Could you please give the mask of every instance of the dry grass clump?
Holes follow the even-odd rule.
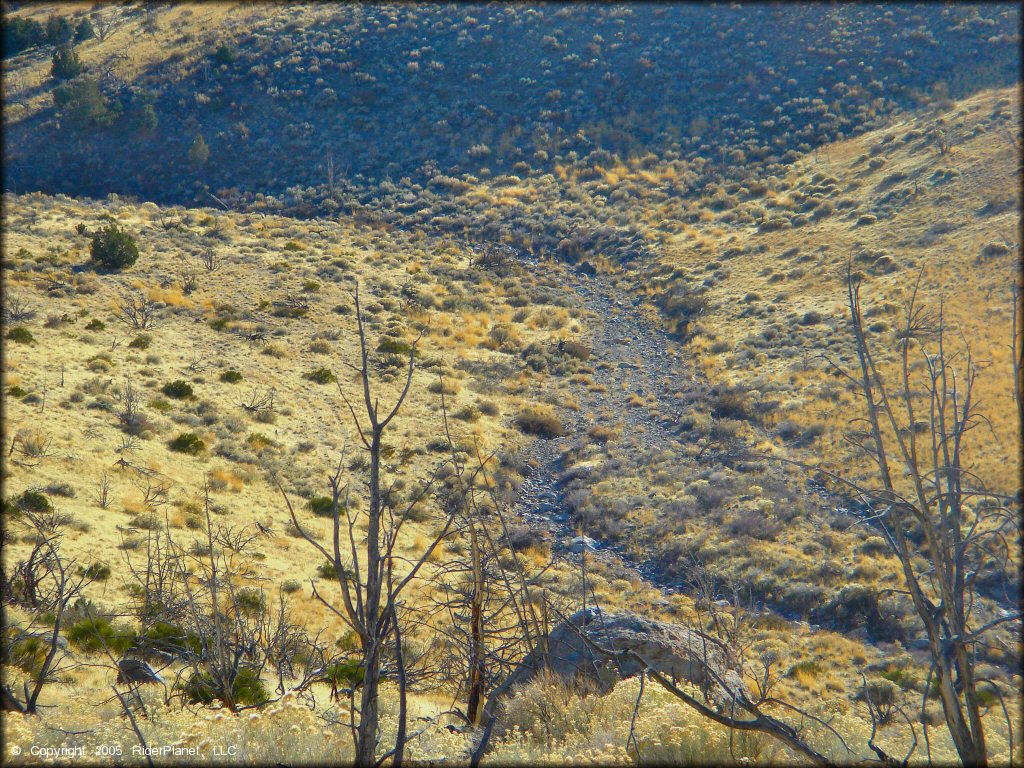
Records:
[[[531,405],[519,412],[515,420],[516,425],[523,433],[548,438],[557,437],[565,434],[561,421],[551,406]]]

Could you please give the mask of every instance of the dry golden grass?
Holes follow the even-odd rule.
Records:
[[[280,8],[264,8],[233,2],[217,3],[183,2],[154,6],[157,27],[155,33],[144,32],[145,14],[129,14],[130,8],[115,4],[106,4],[99,9],[103,17],[113,21],[112,30],[103,42],[94,37],[76,45],[76,52],[89,70],[99,72],[109,68],[112,74],[132,83],[155,68],[166,65],[172,56],[180,72],[187,72],[200,65],[204,56],[218,45],[228,43],[236,36],[249,30],[254,22],[272,20],[285,10]],[[3,85],[4,104],[10,109],[4,120],[14,123],[30,117],[51,103],[48,91],[40,86],[50,78],[50,55],[46,50],[23,58],[4,68]],[[53,14],[77,18],[90,14],[97,4],[82,2],[48,2],[28,4],[13,11],[17,15],[35,19],[43,24]],[[320,16],[322,9],[311,7],[306,16]],[[130,46],[130,56],[122,55]]]
[[[145,509],[140,499],[140,473],[116,466],[118,459],[157,471],[169,485],[172,500],[192,497],[208,478],[215,503],[225,505],[235,525],[263,521],[280,534],[267,544],[262,574],[272,582],[314,576],[311,560],[297,569],[284,534],[287,512],[266,471],[274,465],[288,488],[320,491],[324,473],[343,445],[356,439],[335,385],[317,385],[302,376],[325,365],[334,371],[350,398],[358,393],[344,362],[356,359],[357,339],[351,314],[337,314],[333,308],[350,306],[353,278],[361,279],[373,346],[388,328],[410,342],[421,329],[420,360],[444,360],[446,403],[450,414],[473,406],[484,389],[497,407],[475,414],[473,423],[451,420],[455,439],[476,438],[484,454],[498,445],[513,446],[523,439],[511,420],[531,399],[518,400],[514,388],[470,374],[452,364],[507,360],[509,353],[480,346],[495,317],[510,328],[516,343],[552,343],[554,331],[517,322],[490,281],[472,284],[473,296],[487,300],[489,310],[408,311],[394,297],[407,282],[429,293],[447,293],[449,286],[431,280],[429,270],[410,276],[401,257],[386,267],[379,250],[397,253],[407,246],[389,243],[380,233],[331,224],[328,236],[311,240],[303,223],[281,219],[169,208],[164,214],[183,222],[222,221],[231,238],[215,245],[224,264],[212,274],[199,269],[199,288],[186,297],[177,277],[191,247],[174,231],[160,228],[152,204],[88,203],[36,195],[7,198],[5,283],[36,308],[38,316],[27,324],[36,340],[33,345],[11,344],[4,362],[4,384],[47,396],[42,404],[8,398],[3,431],[13,435],[28,427],[51,440],[51,454],[38,463],[10,462],[6,494],[63,481],[72,484],[76,496],[57,500],[62,511],[90,523],[90,536],[68,540],[69,554],[87,560],[96,552],[118,561],[119,525]],[[401,418],[396,455],[407,448],[400,471],[412,478],[423,473],[437,459],[424,447],[443,430],[436,368],[420,367]],[[123,274],[98,276],[88,292],[75,288],[70,269],[85,260],[87,239],[73,231],[79,220],[91,227],[107,212],[136,234],[143,254],[138,264]],[[116,411],[117,390],[129,376],[140,389],[148,426],[130,451],[124,452]],[[141,332],[119,324],[113,315],[122,297],[140,290],[162,305],[156,325]],[[38,264],[48,254],[56,254],[53,272],[72,285],[61,298],[45,292]],[[273,387],[276,393],[274,416],[260,421],[238,404]],[[182,432],[195,432],[207,445],[195,458],[168,450],[168,441]],[[305,317],[276,317],[273,302],[299,295],[310,303]],[[194,399],[173,400],[159,390],[178,378],[192,384]],[[99,479],[105,472],[111,482],[110,509],[101,511],[94,502]],[[396,398],[402,378],[397,373],[381,386],[385,403]],[[41,320],[56,309],[72,321],[46,328]],[[346,267],[334,275],[317,273],[342,254]],[[450,250],[446,262],[466,268],[469,255]],[[329,335],[329,356],[317,351],[311,340]],[[279,261],[287,243],[299,240],[306,247]],[[228,369],[243,375],[237,384],[219,380]],[[131,346],[140,333],[151,337],[145,349]],[[17,559],[26,545],[14,544],[4,556]],[[261,329],[267,341],[247,341],[245,336]],[[316,292],[302,293],[310,280],[321,284]],[[102,331],[85,329],[93,319],[103,323]],[[115,601],[119,587],[112,586],[107,597]],[[426,251],[418,254],[422,264],[432,260]],[[23,248],[31,256],[12,259]]]
[[[774,201],[782,204],[820,184],[834,183],[838,190],[828,200],[853,200],[855,213],[843,216],[841,211],[802,227],[762,233],[754,226],[698,225],[699,241],[690,242],[693,232],[673,237],[655,274],[682,268],[692,283],[714,273],[715,283],[707,290],[710,306],[690,347],[711,379],[759,391],[781,404],[765,421],[769,430],[784,420],[825,427],[819,443],[799,455],[843,466],[852,462],[841,435],[858,407],[853,395],[819,358],[823,352],[849,366],[852,362],[846,306],[845,267],[850,258],[867,279],[861,291],[874,344],[892,351],[892,336],[917,276],[921,277],[920,301],[937,309],[940,294],[953,345],[962,332],[976,359],[988,362],[977,381],[975,396],[991,425],[970,458],[988,485],[1011,492],[1017,487],[1019,444],[1012,399],[1010,286],[1018,268],[1018,206],[1012,205],[997,214],[982,213],[989,201],[1018,200],[1018,156],[1009,138],[1020,126],[1020,94],[1015,88],[979,93],[939,115],[922,115],[826,148],[795,163],[785,180],[791,190]],[[951,151],[944,155],[926,137],[941,121],[957,137]],[[990,257],[980,256],[987,245],[1009,243],[1009,250]],[[878,201],[893,190],[908,192],[889,208]],[[886,354],[882,373],[896,376],[896,357]],[[895,261],[895,272],[873,263],[880,254]],[[880,213],[874,224],[858,224],[861,215]],[[1012,117],[994,122],[990,116],[1001,111]],[[868,158],[885,160],[873,169]],[[820,322],[806,317],[818,312]]]

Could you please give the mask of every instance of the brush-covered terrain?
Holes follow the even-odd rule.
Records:
[[[4,3],[3,372],[4,759],[24,765],[81,745],[89,762],[145,763],[137,745],[199,750],[155,755],[152,762],[339,763],[357,762],[371,656],[348,596],[370,594],[371,516],[381,508],[390,612],[381,613],[378,754],[386,762],[468,763],[477,747],[482,764],[859,762],[884,756],[942,764],[965,757],[947,725],[950,700],[977,710],[990,763],[1020,762],[1020,314],[1020,172],[1019,8],[1014,5],[527,5],[523,4]],[[581,608],[598,616],[627,613],[710,637],[754,709],[757,727],[732,727],[708,679],[626,675],[623,656],[599,665],[615,682],[545,674],[504,691],[503,684],[553,629]],[[96,243],[132,241],[138,258],[100,265]],[[383,416],[402,403],[379,443],[367,440],[367,405]],[[131,684],[122,660],[145,661],[163,685]],[[922,519],[886,517],[917,505],[936,509],[943,539]],[[943,552],[954,553],[959,603],[943,590]],[[943,689],[937,651],[966,646]],[[891,462],[888,491],[879,488],[879,454]],[[851,322],[850,285],[859,290],[861,324]],[[921,616],[918,582],[940,616]],[[949,629],[956,609],[969,617],[960,635]],[[861,376],[865,348],[877,369]]]

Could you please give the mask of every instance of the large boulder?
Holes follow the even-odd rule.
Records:
[[[491,694],[486,708],[492,712],[497,700],[514,687],[526,684],[543,671],[569,681],[580,683],[601,694],[609,692],[617,681],[635,676],[649,667],[675,682],[685,681],[697,685],[708,692],[715,704],[724,708],[737,693],[746,693],[742,680],[729,656],[729,649],[714,638],[693,630],[629,613],[605,613],[594,607],[577,612],[561,623],[549,634],[546,644],[541,643],[530,652],[504,683]]]
[[[639,658],[670,679],[686,681],[703,686],[713,685],[715,676],[725,679],[729,669],[725,647],[703,634],[675,625],[628,613],[606,613],[594,608],[576,613],[558,625],[549,635],[546,649],[541,646],[534,648],[509,678],[504,687],[509,688],[527,683],[543,669],[567,680],[581,680],[595,685],[598,691],[607,692],[619,681],[639,674],[647,667]],[[595,649],[594,645],[617,654],[616,658],[610,658]]]
[[[534,647],[502,685],[492,691],[485,705],[483,719],[484,730],[474,753],[473,764],[478,764],[495,727],[501,732],[498,703],[513,687],[525,685],[544,671],[564,680],[584,684],[601,695],[610,691],[618,680],[627,679],[651,668],[675,682],[685,681],[700,686],[709,696],[711,705],[722,711],[728,709],[730,702],[749,695],[731,657],[730,649],[716,639],[694,630],[628,613],[604,613],[595,607],[577,612],[556,626],[543,642]]]

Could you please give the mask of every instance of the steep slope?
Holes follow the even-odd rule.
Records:
[[[217,511],[238,525],[262,524],[276,533],[266,543],[261,570],[270,583],[315,579],[319,562],[298,555],[302,544],[287,533],[289,516],[274,483],[277,479],[302,500],[325,494],[324,476],[347,444],[349,461],[358,457],[356,437],[337,389],[358,397],[347,364],[358,359],[351,293],[358,281],[370,327],[373,359],[388,399],[398,396],[408,345],[421,334],[421,362],[395,443],[389,447],[393,472],[407,484],[424,475],[445,451],[438,377],[443,371],[453,437],[465,451],[513,450],[522,437],[513,424],[519,410],[534,403],[531,396],[557,397],[558,379],[515,364],[525,347],[544,349],[581,332],[559,293],[523,274],[503,280],[472,262],[473,253],[352,225],[130,204],[115,199],[103,204],[33,196],[6,198],[4,306],[25,316],[4,326],[27,330],[29,343],[4,340],[4,431],[13,441],[4,496],[12,500],[28,489],[43,489],[78,531],[68,550],[80,560],[115,565],[165,519],[186,536],[194,529],[205,479],[212,484]],[[87,265],[88,235],[109,215],[139,238],[143,252],[138,265],[125,273],[96,276]],[[135,329],[117,320],[124,303],[145,297],[156,303],[156,315],[145,329]],[[171,442],[182,433],[196,434],[205,446],[194,455],[172,451]],[[121,418],[126,385],[135,388],[139,412],[129,426]],[[242,406],[272,395],[272,407],[248,410]],[[7,546],[6,557],[17,558],[31,542]],[[409,534],[408,546],[417,546],[425,530]],[[214,272],[203,268],[204,257],[220,263]]]
[[[773,429],[788,421],[822,436],[790,451],[808,460],[816,456],[843,467],[852,460],[842,436],[857,405],[848,388],[832,374],[822,355],[849,366],[853,363],[844,277],[849,259],[865,281],[862,291],[874,341],[885,353],[887,374],[895,374],[893,332],[899,327],[910,290],[920,276],[919,302],[936,310],[940,296],[955,345],[963,339],[984,366],[975,393],[990,424],[971,460],[988,485],[1013,495],[1019,487],[1019,426],[1013,416],[1011,341],[1013,328],[1011,286],[1019,267],[1020,167],[1019,143],[1020,93],[1010,89],[981,93],[945,111],[910,116],[890,126],[826,148],[794,164],[780,190],[757,201],[731,202],[726,209],[667,242],[658,266],[647,273],[663,307],[673,294],[701,294],[709,302],[688,346],[714,381],[741,387],[759,401],[775,403],[763,423]]]
[[[224,190],[232,201],[252,203],[259,193],[299,212],[369,205],[401,188],[392,212],[430,208],[420,191],[444,191],[448,177],[470,184],[498,173],[537,178],[584,158],[592,168],[654,154],[689,162],[703,157],[702,183],[713,177],[774,173],[806,150],[882,123],[898,109],[1014,81],[1017,6],[745,6],[601,6],[355,5],[301,7],[210,4],[145,7],[103,6],[98,15],[112,28],[104,40],[89,39],[77,46],[88,71],[79,80],[99,79],[104,106],[80,119],[71,107],[54,110],[48,50],[34,49],[10,61],[4,78],[7,103],[5,142],[13,188],[79,194],[139,194],[150,200],[210,204],[202,190]],[[195,136],[203,135],[210,157],[185,168]],[[19,12],[40,19],[61,6],[32,5]],[[145,104],[151,104],[158,129],[138,117]]]

